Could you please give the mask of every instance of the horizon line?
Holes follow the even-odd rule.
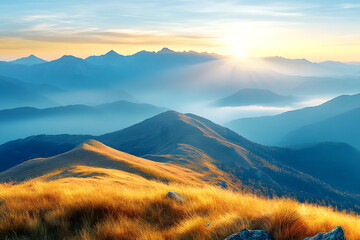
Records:
[[[250,56],[238,57],[234,55],[225,55],[213,52],[206,52],[208,51],[199,52],[194,50],[190,50],[176,51],[171,49],[167,47],[164,47],[157,51],[143,50],[137,51],[131,54],[122,54],[115,50],[111,49],[102,54],[96,55],[89,55],[85,57],[80,57],[73,54],[65,54],[55,58],[46,58],[40,57],[34,53],[26,55],[12,59],[1,59],[0,55],[0,62],[5,62],[9,63],[23,58],[27,58],[33,56],[45,61],[50,62],[58,60],[64,57],[69,56],[85,60],[90,57],[98,57],[103,56],[112,52],[125,57],[132,56],[142,52],[155,53],[160,53],[165,50],[170,52],[169,53],[173,52],[174,53],[187,53],[204,54],[227,58],[232,57],[236,57],[242,59],[253,59],[276,58],[281,58],[291,60],[304,60],[308,61],[312,63],[319,63],[328,61],[332,62],[349,63],[347,64],[356,63],[360,63],[360,61],[341,61],[330,59],[322,61],[313,61],[306,58],[291,58],[279,55],[266,56],[256,57]],[[162,54],[167,54],[166,52]]]

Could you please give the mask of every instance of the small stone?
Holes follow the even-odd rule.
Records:
[[[267,232],[262,230],[249,230],[245,229],[240,232],[236,234],[234,234],[226,238],[225,240],[272,240],[272,239],[271,235]]]
[[[303,240],[346,240],[343,230],[341,226],[339,226],[334,229],[328,232],[323,233],[319,233],[313,237],[308,237]]]
[[[169,192],[166,194],[166,198],[175,200],[175,201],[179,202],[183,202],[185,199],[186,198],[182,195],[178,193],[174,192]]]

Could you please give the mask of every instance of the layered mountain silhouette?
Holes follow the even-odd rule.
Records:
[[[269,57],[261,58],[261,60],[265,66],[263,67],[269,68],[281,73],[289,75],[308,76],[340,76],[349,75],[358,76],[360,75],[360,71],[359,67],[355,64],[337,62],[333,61],[315,62],[311,62],[305,59],[289,59],[282,57],[277,56],[273,57]]]
[[[54,103],[42,93],[45,87],[33,84],[23,82],[18,80],[7,78],[0,76],[0,109],[10,108],[22,106],[39,106],[39,107],[52,105]]]
[[[19,64],[29,66],[37,64],[47,63],[45,62],[48,62],[34,55],[30,55],[30,56],[17,59],[13,61],[10,61],[10,63]]]
[[[78,105],[73,105],[40,109],[31,107],[24,107],[12,109],[0,110],[0,130],[3,134],[0,137],[0,142],[4,142],[36,134],[50,134],[71,133],[82,134],[86,133],[91,134],[99,134],[124,128],[167,110],[165,108],[157,107],[153,105],[140,103],[134,103],[126,101],[118,101],[116,102],[94,106]]]
[[[281,144],[286,145],[299,145],[304,144],[325,142],[329,141],[334,142],[340,142],[347,143],[359,149],[360,149],[360,130],[359,126],[360,114],[360,107],[335,116],[322,121],[307,125],[293,131],[288,134],[282,139]]]
[[[157,71],[157,68],[165,68],[172,67],[180,65],[194,64],[209,61],[217,59],[218,56],[205,53],[187,52],[176,52],[171,50],[167,48],[163,48],[163,49],[157,52],[141,51],[133,55],[128,56],[124,56],[119,54],[112,50],[105,54],[100,56],[91,56],[85,59],[88,62],[99,65],[113,65],[122,66],[126,67],[131,68],[141,63],[145,70],[151,67],[155,71]]]
[[[113,51],[101,56],[93,56],[86,59],[83,59],[68,55],[62,57],[53,61],[27,66],[20,64],[16,64],[5,62],[0,62],[0,75],[2,75],[34,83],[49,84],[67,90],[80,89],[109,88],[120,85],[123,87],[136,85],[138,85],[131,80],[136,79],[138,82],[144,80],[149,80],[149,76],[154,76],[158,73],[174,68],[211,61],[217,59],[215,55],[190,52],[174,52],[164,49],[158,52],[152,52],[142,51],[133,55],[127,56],[122,56]]]
[[[218,100],[213,104],[216,106],[225,107],[229,106],[233,107],[240,106],[256,105],[261,106],[280,106],[291,105],[295,99],[294,97],[290,96],[284,96],[280,95],[268,90],[264,89],[242,89],[234,94]]]
[[[59,59],[48,62],[28,65],[0,62],[0,75],[33,83],[48,84],[65,90],[94,89],[107,89],[115,87],[122,89],[139,91],[138,85],[156,90],[164,89],[180,91],[179,86],[184,87],[183,91],[187,92],[191,89],[201,89],[202,92],[223,91],[227,93],[235,88],[267,88],[279,91],[289,91],[293,94],[313,93],[319,91],[338,94],[355,90],[360,91],[358,84],[358,65],[325,62],[325,63],[313,63],[303,59],[295,60],[280,58],[268,58],[257,60],[253,65],[244,63],[232,63],[227,57],[205,53],[199,53],[191,51],[185,52],[176,52],[165,48],[157,52],[141,51],[132,55],[124,56],[112,51],[100,56],[93,56],[83,59],[72,56],[64,56]],[[300,69],[298,73],[292,73],[294,69]],[[282,69],[289,69],[289,71],[282,71]],[[257,61],[262,62],[257,65]],[[338,76],[330,78],[328,76]]]
[[[321,143],[293,150],[283,150],[278,157],[285,164],[301,171],[330,184],[332,186],[338,189],[358,194],[360,191],[360,185],[355,183],[360,182],[360,176],[358,172],[360,168],[360,152],[356,149],[347,144],[331,143],[327,143]]]
[[[349,208],[355,208],[355,204],[358,200],[356,195],[350,195],[354,193],[360,193],[350,187],[354,183],[347,183],[346,188],[342,185],[335,188],[324,176],[321,180],[293,167],[286,162],[295,157],[300,161],[304,152],[300,150],[293,150],[280,148],[268,147],[254,143],[223,127],[208,120],[192,114],[185,115],[172,111],[168,111],[123,130],[95,137],[83,135],[55,135],[51,136],[41,135],[6,143],[0,146],[1,166],[5,166],[2,171],[33,158],[44,158],[63,153],[70,150],[88,139],[95,139],[113,148],[136,156],[146,158],[158,162],[164,162],[187,168],[205,175],[207,179],[218,179],[223,187],[251,188],[268,195],[289,196],[294,196],[301,200],[334,202],[339,206],[345,206]],[[329,156],[333,156],[337,148],[333,146],[325,152],[315,147],[314,152],[321,151],[317,156],[321,162]],[[354,154],[354,158],[350,161],[359,161],[358,156]],[[355,163],[350,167],[357,168]]]
[[[252,140],[263,144],[272,145],[288,144],[283,139],[292,132],[302,127],[320,122],[360,107],[360,94],[354,95],[343,95],[335,98],[318,106],[305,108],[287,112],[273,116],[250,118],[245,118],[232,121],[226,125],[240,134]],[[331,120],[329,120],[329,124],[325,125],[329,129],[330,124],[334,123],[329,134],[335,131],[339,132],[337,124]],[[336,138],[334,133],[334,138],[321,138],[325,141],[333,141],[336,139],[341,142],[342,138]],[[351,126],[352,120],[345,117]],[[301,139],[301,134],[298,134],[299,139]],[[350,132],[345,130],[344,132]]]
[[[71,90],[72,89],[87,89],[101,86],[101,83],[104,87],[112,73],[105,70],[105,69],[87,62],[80,58],[77,58],[73,56],[64,56],[59,59],[44,63],[27,66],[18,64],[4,63],[0,63],[0,74],[5,76],[23,80],[23,81],[40,84],[48,84],[63,89]]]
[[[91,56],[85,59],[88,62],[99,65],[117,65],[122,61],[124,61],[124,56],[119,54],[112,50],[101,56]]]

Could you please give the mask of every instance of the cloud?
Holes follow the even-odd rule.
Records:
[[[185,34],[181,33],[164,33],[153,31],[148,31],[128,29],[122,29],[118,30],[116,29],[104,30],[97,28],[87,28],[63,27],[52,24],[38,24],[26,29],[21,29],[11,36],[28,40],[47,42],[76,43],[88,43],[111,44],[142,45],[163,45],[164,43],[168,43],[174,45],[212,46],[217,46],[216,43],[210,40],[217,40],[217,37],[209,35],[204,35],[197,33],[189,33]]]
[[[356,4],[349,3],[341,5],[342,8],[347,9],[360,8],[360,4]]]

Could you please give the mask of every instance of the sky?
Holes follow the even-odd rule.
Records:
[[[111,49],[127,56],[141,50],[157,51],[164,47],[179,51],[191,50],[246,57],[282,56],[289,58],[304,58],[314,61],[334,60],[339,61],[360,61],[360,1],[308,0],[277,1],[273,0],[262,1],[256,0],[130,0],[60,0],[0,0],[0,60],[10,60],[33,54],[48,60],[54,59],[67,54],[83,57],[103,54]]]

